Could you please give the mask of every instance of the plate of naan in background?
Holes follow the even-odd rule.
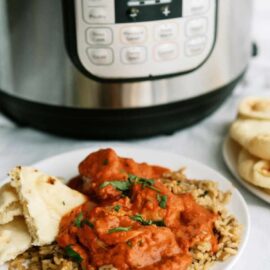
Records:
[[[243,100],[239,106],[237,119],[232,123],[228,137],[226,137],[223,146],[223,157],[230,171],[241,184],[256,196],[269,203],[270,203],[270,98],[262,97],[248,97]]]

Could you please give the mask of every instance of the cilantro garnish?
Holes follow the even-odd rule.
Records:
[[[81,224],[83,220],[83,213],[82,212],[75,218],[74,223],[74,225],[79,228],[81,228],[82,224]]]
[[[137,214],[131,217],[130,218],[134,221],[136,221],[140,223],[145,226],[147,226],[152,225],[152,221],[145,220],[142,216],[143,215]]]
[[[152,224],[157,226],[160,227],[165,227],[166,225],[164,221],[165,220],[158,220],[156,221],[152,221]]]
[[[159,203],[159,206],[164,209],[166,209],[168,197],[165,195],[163,195],[157,194],[157,199]]]
[[[133,246],[131,241],[129,240],[126,242],[129,247],[132,248],[132,246]]]
[[[156,180],[152,179],[141,178],[134,175],[129,174],[128,179],[128,180],[134,184],[141,184],[143,188],[148,188],[154,190],[158,192],[161,192],[156,188],[154,187],[155,181]]]
[[[99,188],[101,189],[106,187],[110,185],[114,187],[116,189],[120,191],[126,191],[130,189],[131,185],[132,184],[128,181],[121,181],[115,180],[117,181],[107,181],[101,184]]]
[[[67,245],[69,246],[66,246],[64,250],[66,255],[72,260],[78,263],[81,263],[83,259],[81,258],[80,254],[75,251],[72,249],[72,245]]]
[[[117,232],[127,232],[132,228],[130,227],[115,227],[117,228],[113,228],[109,230],[108,231],[109,234]]]
[[[81,226],[86,225],[91,228],[94,228],[94,224],[88,220],[86,219],[84,219],[81,224],[83,225]]]
[[[130,217],[131,219],[140,223],[145,226],[155,225],[161,227],[162,227],[166,226],[163,220],[154,221],[150,220],[147,220],[142,217],[142,215],[138,214],[135,215]]]
[[[113,209],[115,210],[113,211],[119,212],[119,211],[121,208],[121,206],[119,205],[115,205]]]
[[[128,179],[124,181],[115,180],[111,181],[107,181],[101,184],[99,188],[101,189],[106,187],[110,185],[114,187],[116,189],[123,192],[128,191],[130,190],[133,184],[141,184],[143,188],[147,188],[160,192],[157,188],[154,187],[155,181],[156,180],[151,179],[141,178],[137,176],[130,174],[128,175]]]
[[[104,166],[108,165],[109,163],[108,159],[104,159],[102,163]]]

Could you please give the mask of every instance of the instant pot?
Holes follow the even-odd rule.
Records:
[[[62,0],[0,0],[0,109],[7,115],[18,123],[61,135],[87,138],[114,139],[149,136],[157,134],[168,134],[199,121],[214,111],[232,91],[243,75],[248,65],[252,49],[251,36],[252,0]]]

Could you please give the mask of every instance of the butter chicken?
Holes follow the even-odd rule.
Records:
[[[95,270],[102,266],[111,265],[120,270],[133,270],[137,269],[148,270],[186,270],[192,262],[190,250],[193,246],[206,239],[211,239],[213,253],[217,252],[217,237],[214,232],[214,223],[217,218],[216,214],[197,204],[190,194],[175,195],[167,189],[160,179],[164,173],[169,172],[169,169],[149,165],[145,163],[139,164],[131,159],[118,157],[113,149],[106,149],[90,154],[79,166],[80,176],[70,181],[70,186],[89,196],[89,202],[75,209],[62,219],[57,241],[60,246],[64,248],[68,256],[81,264],[83,270]]]

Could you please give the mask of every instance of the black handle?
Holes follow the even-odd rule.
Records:
[[[256,57],[258,54],[258,46],[256,42],[253,42],[252,45],[252,57]]]

